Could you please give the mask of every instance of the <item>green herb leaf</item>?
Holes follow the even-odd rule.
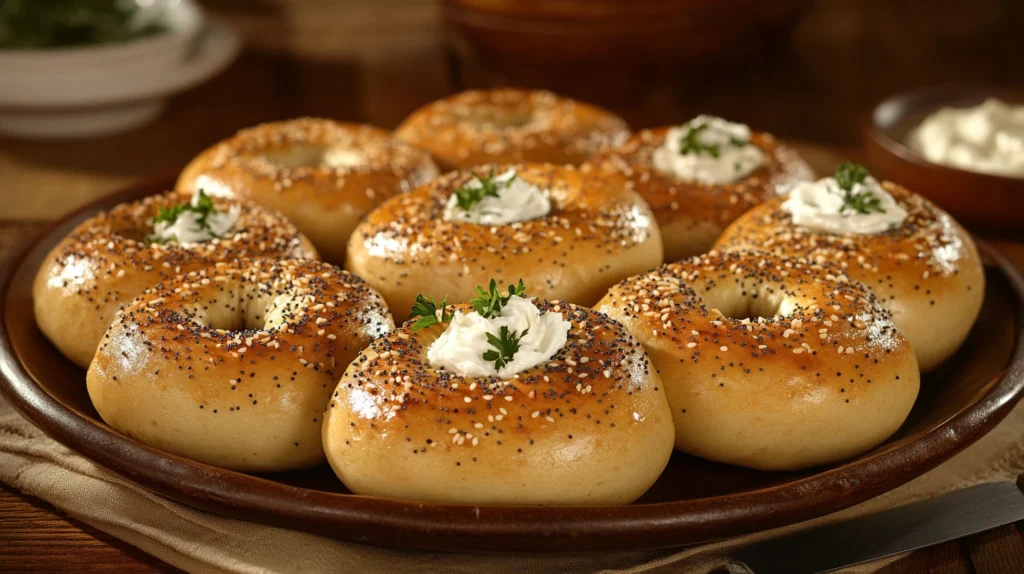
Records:
[[[885,213],[885,209],[881,207],[881,201],[871,190],[865,190],[859,193],[852,192],[856,184],[862,184],[870,176],[870,172],[864,166],[845,161],[837,167],[834,177],[837,184],[844,193],[843,202],[840,213],[850,210],[860,214]]]
[[[885,209],[881,207],[881,201],[875,194],[870,191],[865,191],[858,194],[854,194],[850,192],[844,191],[844,203],[840,209],[840,214],[849,209],[861,214],[867,215],[873,212],[878,213],[886,213]]]
[[[845,191],[850,192],[856,184],[862,183],[870,176],[870,172],[863,166],[849,162],[842,162],[835,170],[834,178],[841,189]]]
[[[508,326],[501,326],[498,337],[491,333],[487,333],[488,343],[496,349],[486,351],[481,358],[487,361],[493,361],[495,365],[495,369],[499,371],[507,365],[512,360],[519,349],[520,340],[528,334],[529,329],[525,329],[521,334],[514,331],[509,331]]]
[[[720,156],[720,146],[716,144],[706,144],[700,140],[700,134],[708,129],[708,125],[704,123],[696,125],[691,125],[688,129],[687,133],[680,138],[680,154],[685,155],[693,154],[702,155],[709,155],[716,158]]]
[[[157,214],[153,219],[151,223],[154,227],[160,223],[174,224],[181,215],[186,212],[193,212],[199,214],[197,222],[200,228],[209,231],[215,238],[217,235],[212,232],[208,219],[211,214],[216,213],[215,204],[210,196],[200,189],[194,206],[191,201],[169,207],[159,207]],[[150,242],[163,243],[168,240],[152,234],[149,238]]]
[[[498,290],[496,282],[493,278],[489,284],[489,288],[486,292],[481,286],[477,287],[477,297],[469,301],[469,304],[476,310],[478,314],[485,318],[494,318],[508,302],[513,295],[525,297],[525,287],[522,279],[519,280],[518,285],[508,284],[508,295],[504,295]]]
[[[467,186],[455,189],[454,193],[456,197],[457,207],[467,212],[486,197],[499,197],[499,184],[508,188],[515,179],[515,175],[506,182],[502,184],[496,180],[493,168],[487,176],[481,176],[474,171],[472,173],[475,179],[480,183],[480,187],[471,187]]]
[[[411,327],[412,331],[417,331],[435,324],[449,322],[454,317],[454,313],[448,310],[447,301],[446,296],[439,305],[435,303],[432,297],[428,298],[419,293],[416,298],[413,304],[411,318],[418,318]],[[441,312],[437,313],[440,308]]]

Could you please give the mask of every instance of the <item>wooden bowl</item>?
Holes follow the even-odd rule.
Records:
[[[169,188],[174,182],[168,178],[110,196],[53,225],[14,254],[0,270],[0,389],[17,409],[53,438],[136,484],[186,504],[223,515],[355,541],[408,549],[478,551],[603,551],[664,547],[703,542],[799,522],[845,508],[896,487],[932,468],[981,437],[1008,413],[1024,392],[1024,282],[1008,262],[991,249],[982,248],[988,258],[986,298],[978,323],[963,347],[945,366],[925,377],[919,399],[905,424],[892,439],[870,452],[842,464],[795,473],[768,473],[713,463],[676,453],[656,485],[636,504],[620,507],[587,508],[551,507],[482,507],[425,504],[350,495],[326,465],[310,471],[256,476],[223,470],[155,450],[111,429],[100,420],[87,395],[83,371],[61,356],[34,325],[31,292],[32,280],[44,256],[73,226],[99,210]]]
[[[976,106],[989,97],[997,97],[1011,104],[1024,104],[1024,91],[978,86],[947,85],[922,89],[893,96],[877,105],[865,124],[863,138],[869,165],[879,176],[896,182],[929,198],[970,228],[1020,237],[1024,235],[1024,179],[976,173],[933,163],[903,143],[909,132],[932,113],[945,106],[961,107]]]
[[[742,0],[445,0],[443,4],[449,42],[454,48],[456,81],[467,87],[506,85],[549,89],[572,97],[604,104],[635,103],[661,89],[698,89],[708,84],[710,78],[721,78],[725,69],[730,77],[768,63],[788,48],[790,34],[809,4],[809,0],[776,0],[769,2]]]

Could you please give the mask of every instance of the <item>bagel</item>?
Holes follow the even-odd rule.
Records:
[[[544,164],[524,164],[513,166],[483,166],[474,171],[451,172],[416,190],[389,200],[373,212],[359,225],[351,237],[346,268],[361,277],[382,293],[397,318],[405,318],[419,292],[460,302],[474,297],[476,287],[495,277],[502,284],[522,277],[535,297],[591,306],[612,284],[628,276],[654,268],[662,262],[659,232],[648,207],[636,194],[625,189],[620,179],[590,170]],[[450,203],[459,193],[488,178],[498,186],[510,174],[520,187],[510,202],[534,192],[536,201],[549,203],[547,212],[529,211],[532,218],[508,223],[478,223],[457,218],[458,210]],[[523,208],[531,210],[538,205],[528,204]]]
[[[613,287],[595,309],[622,323],[644,346],[663,381],[676,426],[676,449],[710,460],[764,470],[794,470],[841,461],[871,449],[893,434],[905,420],[918,394],[920,375],[913,351],[891,321],[890,316],[866,287],[848,278],[838,269],[756,251],[714,252],[663,267],[652,273],[628,279]]]
[[[535,301],[531,329],[548,313],[556,314],[557,323],[566,322],[562,347],[533,366],[495,376],[468,376],[431,363],[431,346],[452,329],[451,325],[475,313],[468,304],[447,308],[455,315],[450,324],[436,324],[417,331],[411,322],[371,344],[346,370],[328,406],[323,428],[325,453],[333,469],[352,493],[425,502],[488,505],[608,505],[629,503],[639,497],[658,479],[672,452],[673,426],[661,384],[641,346],[615,322],[589,309],[555,301]]]
[[[792,215],[783,209],[784,198],[773,199],[745,214],[726,230],[716,245],[716,249],[736,249],[761,248],[785,255],[805,256],[817,262],[832,262],[840,266],[846,275],[869,286],[892,313],[894,323],[909,341],[917,356],[921,369],[926,372],[935,369],[958,349],[967,336],[980,311],[985,291],[984,269],[977,249],[969,234],[948,214],[923,197],[891,182],[883,182],[881,186],[908,215],[898,226],[883,232],[863,234],[826,232],[795,224]]]
[[[666,138],[672,128],[663,127],[640,131],[620,146],[606,150],[595,157],[593,163],[604,164],[624,176],[635,191],[649,203],[661,229],[665,260],[670,262],[707,252],[724,229],[743,213],[767,199],[779,196],[775,189],[789,187],[793,182],[810,179],[814,173],[795,151],[781,144],[770,134],[762,132],[749,132],[749,143],[763,153],[763,164],[737,180],[718,183],[706,181],[684,179],[655,167],[654,155],[666,145]]]
[[[381,297],[360,279],[326,263],[299,260],[279,261],[257,259],[224,263],[185,274],[145,291],[114,320],[87,374],[88,393],[98,413],[112,428],[157,448],[204,463],[235,470],[257,472],[303,469],[324,461],[321,439],[322,414],[338,378],[354,357],[376,337],[389,332],[394,325]]]
[[[439,174],[428,154],[392,137],[388,132],[371,126],[310,118],[301,119],[265,124],[240,131],[234,136],[210,147],[192,160],[178,178],[176,189],[190,193],[200,188],[213,195],[245,197],[284,214],[312,241],[325,260],[340,265],[344,262],[346,241],[359,221],[371,210],[385,200],[426,183]]]
[[[629,135],[628,127],[624,120],[606,110],[545,91],[502,88],[502,89],[466,91],[423,106],[408,117],[394,132],[398,137],[430,153],[442,168],[447,170],[467,168],[483,164],[534,162],[578,165],[605,147],[623,142]]]
[[[281,258],[316,258],[317,254],[312,245],[280,214],[266,210],[250,202],[223,198],[212,198],[213,209],[220,213],[237,212],[237,219],[224,238],[185,244],[175,241],[162,243],[149,241],[154,232],[153,220],[159,213],[181,208],[188,201],[175,193],[168,193],[118,205],[109,211],[100,213],[79,225],[46,256],[36,276],[33,287],[34,312],[39,328],[64,355],[82,368],[88,367],[105,332],[117,311],[145,289],[182,273],[241,257],[261,256]]]

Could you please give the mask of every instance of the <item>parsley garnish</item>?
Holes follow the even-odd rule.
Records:
[[[512,295],[525,296],[525,287],[521,278],[517,285],[508,284],[508,294],[504,295],[499,291],[495,279],[490,280],[488,292],[478,285],[477,290],[478,296],[468,302],[477,312],[481,316],[485,318],[494,318],[508,302]]]
[[[703,142],[700,138],[700,134],[707,130],[710,126],[706,123],[702,123],[695,125],[690,125],[687,132],[680,139],[680,155],[696,154],[699,155],[704,154],[716,158],[720,157],[721,147],[719,144],[710,144]],[[742,139],[730,136],[730,142],[733,146],[740,147],[747,145],[749,143]]]
[[[680,154],[687,155],[692,153],[698,155],[705,154],[717,158],[720,154],[720,146],[716,144],[706,144],[700,140],[699,135],[708,128],[708,124],[700,124],[695,126],[690,126],[686,134],[683,135],[680,140]]]
[[[155,227],[160,223],[171,225],[185,212],[196,212],[199,216],[196,222],[202,230],[209,231],[212,236],[217,237],[210,227],[208,220],[209,216],[216,212],[213,200],[201,188],[198,192],[198,197],[194,199],[195,205],[190,201],[170,207],[160,207],[151,224]],[[153,235],[148,239],[152,242],[162,243],[169,240]]]
[[[444,298],[439,305],[435,303],[432,297],[428,298],[419,293],[416,298],[412,308],[411,318],[418,318],[411,327],[412,331],[417,331],[435,324],[447,322],[453,318],[454,313],[449,311],[447,307],[447,298]]]
[[[528,334],[529,329],[525,329],[520,333],[513,331],[509,331],[508,326],[501,326],[498,337],[488,332],[487,335],[488,343],[496,350],[489,350],[484,353],[482,358],[487,361],[493,361],[495,365],[495,369],[500,371],[503,368],[512,360],[516,352],[518,352],[520,340]]]
[[[870,176],[870,172],[863,166],[849,162],[842,162],[835,170],[834,178],[841,189],[848,192],[857,184],[862,183]]]
[[[882,213],[887,212],[881,206],[881,201],[872,191],[866,190],[855,194],[852,189],[858,184],[862,184],[871,174],[864,166],[845,161],[837,167],[834,176],[836,183],[844,193],[843,202],[840,213],[849,209],[861,214],[869,214],[873,212]]]
[[[508,188],[516,178],[516,173],[506,182],[498,182],[492,169],[488,175],[482,176],[473,171],[472,174],[476,180],[480,183],[480,187],[472,187],[466,186],[454,189],[454,193],[456,197],[457,207],[468,212],[478,203],[487,197],[499,197],[499,185]]]

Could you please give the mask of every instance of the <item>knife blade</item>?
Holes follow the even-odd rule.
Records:
[[[1014,482],[999,482],[980,484],[931,498],[845,521],[806,530],[740,548],[734,552],[727,569],[733,573],[769,574],[775,572],[798,574],[824,572],[851,566],[965,537],[1024,519],[1024,473]]]

